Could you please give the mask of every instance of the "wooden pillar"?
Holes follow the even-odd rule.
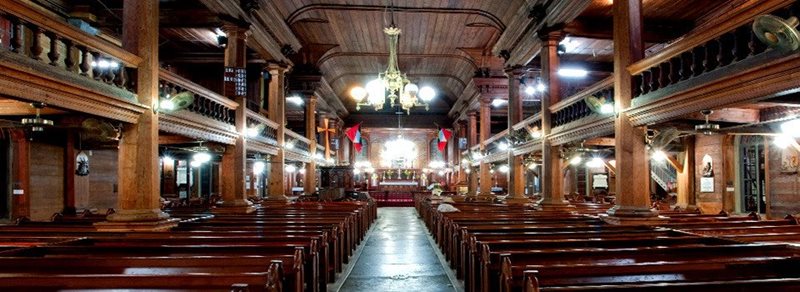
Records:
[[[285,133],[285,96],[284,92],[285,78],[287,67],[275,64],[269,65],[269,71],[271,75],[269,86],[268,98],[269,102],[269,118],[278,124],[277,135],[276,139],[279,146],[277,153],[271,157],[269,184],[268,188],[269,192],[267,198],[269,200],[286,200],[286,187],[284,182],[285,176],[284,165],[285,167],[285,154],[284,145],[285,141],[284,137]]]
[[[543,199],[540,204],[544,209],[552,206],[559,207],[569,206],[563,195],[563,162],[560,156],[561,151],[561,147],[552,145],[550,139],[552,124],[552,113],[550,110],[550,106],[560,101],[561,97],[561,93],[560,80],[557,73],[560,63],[559,57],[557,52],[558,46],[563,37],[563,33],[557,30],[550,32],[543,37],[543,47],[540,54],[542,61],[542,78],[547,88],[542,96],[541,107],[542,159],[542,164],[540,174],[541,190]]]
[[[239,105],[235,110],[234,121],[236,132],[240,134],[236,139],[234,145],[228,145],[222,157],[221,166],[223,171],[220,172],[221,182],[222,208],[217,208],[214,212],[239,213],[246,213],[254,211],[252,204],[247,198],[246,186],[247,158],[247,147],[246,143],[247,119],[246,113],[247,105],[246,92],[240,90],[242,84],[237,80],[231,80],[226,78],[223,85],[225,95],[235,100]],[[225,24],[222,29],[228,37],[228,44],[225,50],[224,60],[225,72],[235,72],[246,69],[246,41],[249,34],[249,29],[233,24]]]
[[[467,114],[468,118],[468,132],[467,136],[468,140],[468,149],[470,149],[475,145],[477,145],[478,130],[477,129],[477,112],[472,111]],[[470,169],[472,169],[472,165],[469,166],[470,171],[468,174],[468,195],[473,196],[477,195],[478,187],[478,177],[479,173]],[[471,150],[469,150],[467,155],[471,155]],[[471,156],[470,159],[471,162]]]
[[[530,202],[524,195],[524,188],[525,182],[524,177],[525,171],[522,162],[522,157],[514,155],[513,151],[510,146],[507,155],[507,162],[509,170],[507,174],[508,189],[509,195],[506,202],[510,204],[519,203],[523,204]],[[505,69],[505,74],[508,79],[508,106],[507,127],[510,132],[514,125],[522,121],[522,101],[519,93],[520,83],[520,79],[525,70],[515,67]]]
[[[633,94],[633,78],[627,69],[629,65],[643,58],[643,44],[641,36],[642,26],[641,0],[618,0],[613,2],[613,20],[614,30],[613,35],[615,47],[614,54],[614,71],[615,105],[619,112],[615,120],[615,144],[617,205],[608,211],[608,216],[604,216],[606,221],[613,224],[631,224],[648,223],[643,218],[653,217],[658,214],[650,209],[650,176],[649,159],[644,138],[646,129],[639,127],[634,127],[626,111],[630,107]],[[627,218],[632,220],[623,220]]]
[[[468,175],[465,171],[465,169],[461,163],[464,157],[462,153],[463,151],[460,147],[459,142],[461,138],[466,138],[467,132],[467,126],[465,120],[461,120],[456,122],[456,139],[453,139],[453,142],[455,151],[454,164],[456,165],[460,165],[463,167],[459,167],[458,171],[457,182],[459,186],[464,186],[468,185]]]
[[[75,141],[76,137],[74,129],[69,129],[67,132],[66,142],[64,154],[64,184],[63,205],[62,214],[67,215],[76,215],[75,187],[76,154],[75,147]]]
[[[11,219],[15,219],[23,217],[30,218],[30,143],[23,130],[11,130],[10,134],[12,146],[12,181],[11,192],[12,198]]]
[[[694,136],[683,137],[683,147],[684,145],[683,159],[681,159],[681,169],[676,170],[678,173],[677,180],[678,205],[683,206],[688,210],[697,210],[695,192],[695,141]]]
[[[315,115],[317,101],[317,97],[313,95],[310,95],[306,103],[306,110],[305,114],[306,122],[305,128],[306,132],[306,137],[310,142],[309,149],[311,158],[311,162],[305,164],[304,185],[304,192],[307,196],[316,192],[316,163],[317,143],[316,134],[317,130],[316,123],[316,113]],[[326,153],[329,157],[330,149],[326,149]],[[330,135],[327,131],[324,135]]]
[[[485,154],[487,146],[484,142],[491,136],[491,110],[490,106],[491,102],[491,98],[485,97],[481,97],[480,102],[480,119],[479,148],[482,154]],[[482,196],[491,196],[492,178],[489,164],[481,160],[480,167],[480,175],[479,194]]]
[[[113,231],[142,229],[149,230],[162,229],[174,226],[177,220],[165,220],[170,216],[160,210],[160,191],[158,143],[158,115],[149,109],[140,115],[136,124],[125,125],[121,135],[118,158],[118,179],[119,183],[118,206],[115,213],[108,216],[108,222],[97,223],[99,230]],[[135,75],[138,103],[155,107],[158,101],[158,78],[159,74],[158,51],[159,1],[149,1],[126,1],[123,6],[123,35],[122,42],[124,49],[142,58]],[[150,224],[127,225],[122,223],[139,221],[150,222]]]

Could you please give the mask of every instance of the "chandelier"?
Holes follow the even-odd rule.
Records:
[[[357,105],[356,109],[360,111],[361,105],[373,107],[376,111],[384,108],[386,103],[387,93],[390,101],[390,106],[398,105],[409,115],[412,108],[424,106],[426,110],[429,110],[429,102],[435,97],[436,93],[434,89],[426,86],[421,88],[409,80],[406,75],[399,70],[398,65],[397,50],[398,40],[401,30],[395,25],[392,11],[392,21],[389,27],[384,28],[384,32],[388,38],[389,58],[386,71],[378,74],[378,78],[368,82],[365,87],[357,86],[351,89],[350,93],[351,97],[355,100]]]

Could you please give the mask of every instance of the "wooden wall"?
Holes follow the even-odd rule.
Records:
[[[62,211],[63,205],[64,183],[64,147],[33,141],[30,147],[30,189],[29,193],[30,197],[30,219],[36,221],[47,221],[54,213]]]
[[[796,214],[800,213],[800,175],[796,172],[785,172],[781,170],[781,167],[783,155],[798,157],[799,153],[790,146],[786,149],[782,149],[775,147],[770,147],[769,154],[769,191],[766,195],[768,204],[769,218],[781,218],[788,214]]]
[[[105,213],[108,208],[115,208],[117,203],[117,150],[95,150],[91,151],[86,151],[87,155],[91,153],[89,160],[90,162],[90,174],[87,176],[75,176],[75,185],[76,207],[78,210],[87,209],[96,209],[101,213]]]
[[[706,214],[717,213],[723,210],[723,195],[725,192],[726,182],[724,169],[725,165],[723,151],[725,143],[725,135],[713,135],[709,136],[703,135],[696,135],[695,159],[696,163],[695,176],[695,194],[697,202],[697,206]],[[701,192],[701,179],[703,175],[703,156],[708,155],[713,159],[714,177],[714,188],[713,192]]]

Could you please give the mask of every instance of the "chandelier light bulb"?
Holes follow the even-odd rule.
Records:
[[[382,80],[376,79],[371,81],[366,84],[366,90],[368,94],[368,101],[372,104],[382,104],[386,96],[385,87]]]
[[[575,156],[568,162],[572,165],[579,165],[583,160],[581,156]]]
[[[350,93],[351,97],[357,102],[359,102],[363,101],[366,97],[368,93],[366,89],[362,87],[358,86],[351,88]]]
[[[537,85],[536,89],[540,92],[544,92],[546,89],[546,87],[541,81],[537,83]]]
[[[467,168],[466,167],[465,172],[469,174],[470,172],[471,174],[471,169],[469,168]]]
[[[428,86],[426,86],[419,89],[419,95],[422,100],[426,102],[430,101],[435,97],[436,93],[434,89]]]
[[[419,89],[417,85],[413,83],[409,83],[405,86],[404,91],[406,93],[410,93],[408,94],[416,95],[419,91]]]

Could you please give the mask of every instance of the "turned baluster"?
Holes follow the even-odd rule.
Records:
[[[83,46],[78,46],[80,57],[81,55],[81,63],[79,64],[80,74],[84,76],[89,76],[89,75],[91,68],[92,70],[90,53],[87,47]]]
[[[747,37],[749,33],[750,29],[749,27],[739,27],[734,31],[733,40],[733,45],[732,54],[733,58],[732,62],[737,62],[742,60],[747,57],[747,50],[746,46],[748,42],[744,41]]]
[[[31,58],[35,60],[41,60],[42,58],[41,54],[42,54],[44,49],[41,43],[42,39],[42,35],[44,34],[44,30],[37,26],[31,28],[33,33],[32,37],[31,52]]]
[[[691,65],[692,55],[691,51],[688,51],[683,53],[679,56],[680,64],[679,77],[680,75],[679,81],[682,81],[688,79],[692,74],[691,69]]]
[[[58,62],[60,58],[60,54],[58,46],[59,40],[59,36],[54,33],[50,33],[47,35],[50,40],[50,50],[47,55],[50,60],[50,65],[54,66],[58,66],[59,64]]]
[[[668,81],[670,85],[675,84],[680,81],[679,71],[681,68],[682,58],[682,54],[670,59],[669,62],[670,73],[668,76]]]
[[[115,79],[114,80],[114,84],[119,87],[122,88],[126,88],[127,78],[127,68],[122,64],[120,64],[118,74],[117,74]]]
[[[669,60],[668,62],[664,62],[660,64],[659,63],[658,69],[659,73],[658,86],[659,88],[663,88],[669,85],[669,73],[670,75]]]
[[[102,80],[106,83],[111,85],[114,81],[115,77],[115,73],[114,71],[118,69],[120,65],[114,65],[112,64],[117,64],[119,63],[112,62],[110,61],[108,66],[103,73]]]
[[[22,21],[15,17],[10,19],[12,26],[12,35],[10,39],[11,50],[16,53],[24,53],[23,44],[23,35],[22,37],[24,25]]]
[[[648,82],[648,88],[649,86],[648,92],[653,92],[657,90],[658,88],[657,79],[658,81],[658,68],[656,67],[652,67],[648,69],[648,77],[649,75]]]
[[[92,75],[94,79],[100,81],[102,77],[103,73],[101,69],[100,62],[101,60],[99,52],[93,52],[91,53],[92,57],[92,62],[91,64],[93,68]]]
[[[67,71],[74,72],[76,63],[75,61],[74,54],[75,45],[74,44],[71,40],[67,39],[66,38],[63,42],[65,46],[65,56],[64,60],[65,68]]]
[[[647,94],[649,89],[648,82],[648,71],[644,71],[640,73],[641,79],[642,81],[639,87],[641,94],[643,95]]]
[[[701,47],[697,47],[693,49],[692,54],[692,63],[690,67],[692,73],[692,77],[698,76],[703,73],[703,69],[702,67],[704,56],[705,50]]]

